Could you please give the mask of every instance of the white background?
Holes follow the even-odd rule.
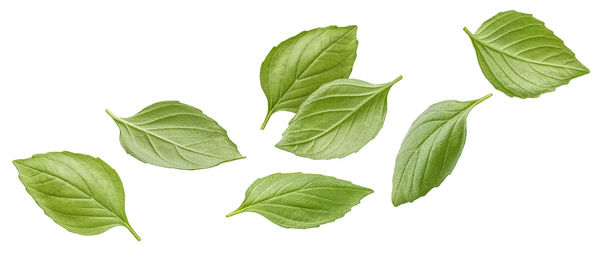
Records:
[[[82,1],[0,1],[0,104],[2,137],[0,155],[0,253],[236,253],[600,253],[599,93],[600,48],[598,4],[593,1],[354,1]],[[275,113],[265,131],[258,130],[268,107],[259,82],[260,63],[274,45],[304,30],[331,25],[358,25],[358,54],[351,77],[375,83],[389,82],[401,73],[405,78],[389,92],[387,121],[378,136],[359,152],[342,159],[316,162],[273,148],[293,114],[283,112]],[[117,227],[97,236],[82,236],[66,231],[49,219],[27,194],[11,161],[40,153],[64,150],[102,157],[120,174],[126,191],[126,209],[130,222],[143,240],[138,243],[124,227]],[[462,29],[464,25],[474,32],[481,23],[499,12],[512,9],[533,14],[564,40],[591,73],[537,99],[510,98],[492,88],[479,69],[471,42]],[[163,100],[178,100],[199,108],[222,125],[247,158],[204,170],[190,171],[161,168],[142,163],[124,153],[118,141],[118,128],[104,111],[107,107],[120,116],[130,116],[149,104]],[[395,155],[410,124],[428,105],[445,99],[471,100],[492,92],[494,96],[475,108],[469,116],[467,143],[454,171],[441,186],[415,202],[393,208],[390,194]],[[254,213],[243,213],[230,218],[224,217],[242,202],[245,190],[255,179],[274,173],[299,171],[332,175],[376,190],[342,219],[310,230],[283,229]]]

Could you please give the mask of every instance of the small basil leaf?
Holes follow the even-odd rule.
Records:
[[[163,167],[191,170],[209,168],[221,163],[244,158],[238,151],[236,146],[228,137],[226,131],[213,120],[194,107],[175,101],[163,101],[148,106],[132,117],[126,118],[119,118],[107,110],[108,114],[113,118],[120,130],[120,143],[127,153],[143,162]]]
[[[491,96],[489,94],[479,99],[465,102],[450,100],[437,103],[425,110],[414,122],[408,131],[405,137],[397,156],[393,180],[392,202],[395,207],[413,201],[425,195],[432,189],[440,185],[453,170],[461,154],[466,138],[466,121],[469,113],[473,107]]]
[[[380,85],[371,84],[363,81],[351,79],[342,79],[330,82],[322,86],[309,96],[301,106],[296,115],[290,122],[281,140],[275,147],[294,153],[299,156],[315,159],[324,159],[341,158],[358,151],[378,134],[385,120],[387,109],[387,96],[391,86],[400,80],[402,75],[392,82]]]
[[[586,74],[590,71],[576,59],[574,54],[552,31],[545,27],[543,22],[534,18],[531,14],[526,14],[514,11],[506,11],[498,14],[483,23],[476,33],[472,34],[467,28],[463,28],[471,39],[482,71],[485,76],[494,87],[511,97],[530,98],[538,97],[542,94],[553,91],[558,87],[566,84],[572,79]]]
[[[355,60],[358,43],[356,36],[357,26],[338,27],[330,26],[306,31],[284,41],[272,49],[262,64],[260,74],[261,85],[268,102],[268,110],[267,115],[261,127],[263,129],[274,112],[281,111],[296,112],[301,103],[314,91],[321,85],[334,80],[349,77]]]
[[[302,229],[315,227],[335,220],[342,217],[351,210],[351,208],[359,203],[361,199],[374,192],[370,189],[355,185],[347,181],[324,175],[297,173],[277,173],[256,180],[246,191],[245,199],[238,209],[227,215],[229,217],[242,212],[254,212],[260,214],[279,226],[287,228],[298,228]]]
[[[48,216],[58,224],[71,232],[83,235],[94,235],[102,233],[115,226],[125,226],[139,242],[139,237],[129,224],[125,212],[125,195],[121,181],[116,171],[100,159],[88,155],[66,152],[39,154],[27,159],[14,160],[13,162],[19,173],[19,179],[24,185],[27,191]]]

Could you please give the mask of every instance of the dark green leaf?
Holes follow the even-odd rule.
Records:
[[[467,130],[466,125],[467,116],[473,107],[491,96],[490,94],[479,99],[465,102],[450,100],[437,103],[425,110],[413,123],[405,137],[397,156],[393,180],[392,203],[396,206],[413,201],[425,195],[432,189],[440,185],[453,170],[460,156],[465,143]]]
[[[273,112],[282,111],[296,112],[303,101],[320,86],[326,83],[337,79],[349,77],[355,60],[358,43],[356,36],[357,26],[340,27],[331,26],[305,31],[284,41],[272,49],[262,64],[260,73],[261,85],[268,102],[268,112],[261,129],[265,127]]]

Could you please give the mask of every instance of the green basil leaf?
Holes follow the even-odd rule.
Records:
[[[261,127],[263,129],[274,112],[281,111],[296,112],[301,103],[314,91],[323,84],[337,79],[349,77],[355,60],[358,43],[356,36],[357,26],[338,27],[330,26],[306,31],[284,41],[272,49],[262,64],[260,74],[261,85],[268,102],[268,110],[267,115]]]
[[[44,154],[39,154],[27,159],[14,160],[13,162],[19,173],[19,179],[24,185],[27,191],[48,216],[58,224],[71,232],[84,235],[94,235],[102,233],[115,226],[125,226],[139,242],[139,237],[129,224],[125,212],[125,195],[121,181],[116,171],[99,158],[95,158],[88,155],[66,152],[52,152]]]
[[[444,101],[434,104],[424,111],[414,122],[406,134],[396,159],[393,181],[392,202],[395,207],[405,203],[413,201],[425,195],[432,189],[440,185],[453,170],[461,154],[466,138],[466,121],[469,113],[473,107],[491,96],[489,94],[479,99],[465,102],[452,100]]]
[[[544,26],[543,22],[534,18],[531,14],[526,14],[514,11],[506,11],[498,14],[483,23],[476,33],[472,34],[467,28],[463,28],[471,39],[481,68],[484,75],[494,87],[511,97],[530,98],[538,97],[542,94],[553,91],[558,87],[566,84],[572,79],[586,74],[590,71],[575,58],[575,54],[550,30]]]
[[[289,124],[281,140],[275,147],[294,153],[299,156],[315,159],[324,159],[341,158],[358,151],[378,134],[385,120],[387,109],[387,96],[391,86],[400,80],[402,75],[392,82],[380,85],[371,84],[363,81],[351,79],[341,79],[323,85],[307,98]]]
[[[126,118],[119,118],[107,110],[108,114],[113,118],[120,130],[120,143],[127,153],[143,162],[163,167],[191,170],[209,168],[221,163],[244,158],[238,151],[236,146],[228,137],[226,131],[213,120],[194,107],[175,101],[163,101],[148,106],[132,117]]]
[[[245,199],[238,209],[227,215],[229,217],[242,212],[254,212],[260,214],[279,226],[287,228],[298,228],[302,229],[315,227],[335,220],[342,217],[351,210],[351,208],[359,203],[361,199],[374,192],[371,189],[355,185],[350,182],[332,177],[316,174],[292,173],[277,173],[256,180],[246,191]]]

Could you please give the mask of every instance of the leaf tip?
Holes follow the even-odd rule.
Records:
[[[279,148],[277,149],[285,150],[283,147],[283,142],[282,144],[283,140],[283,137],[279,142],[274,145],[274,147]]]
[[[589,68],[585,67],[587,66],[582,66],[584,67],[583,74],[583,75],[591,73],[590,72]]]
[[[408,199],[405,197],[396,197],[394,194],[392,198],[392,203],[394,207],[397,207],[404,204],[415,201],[415,200],[419,198],[413,199]]]
[[[366,187],[363,187],[365,191],[367,194],[365,196],[369,195],[374,193],[374,190],[371,189]]]
[[[15,167],[17,167],[22,164],[23,159],[16,159],[12,161],[12,162]]]
[[[398,207],[400,205],[404,203],[398,200],[393,196],[392,199],[392,203],[394,207]]]

